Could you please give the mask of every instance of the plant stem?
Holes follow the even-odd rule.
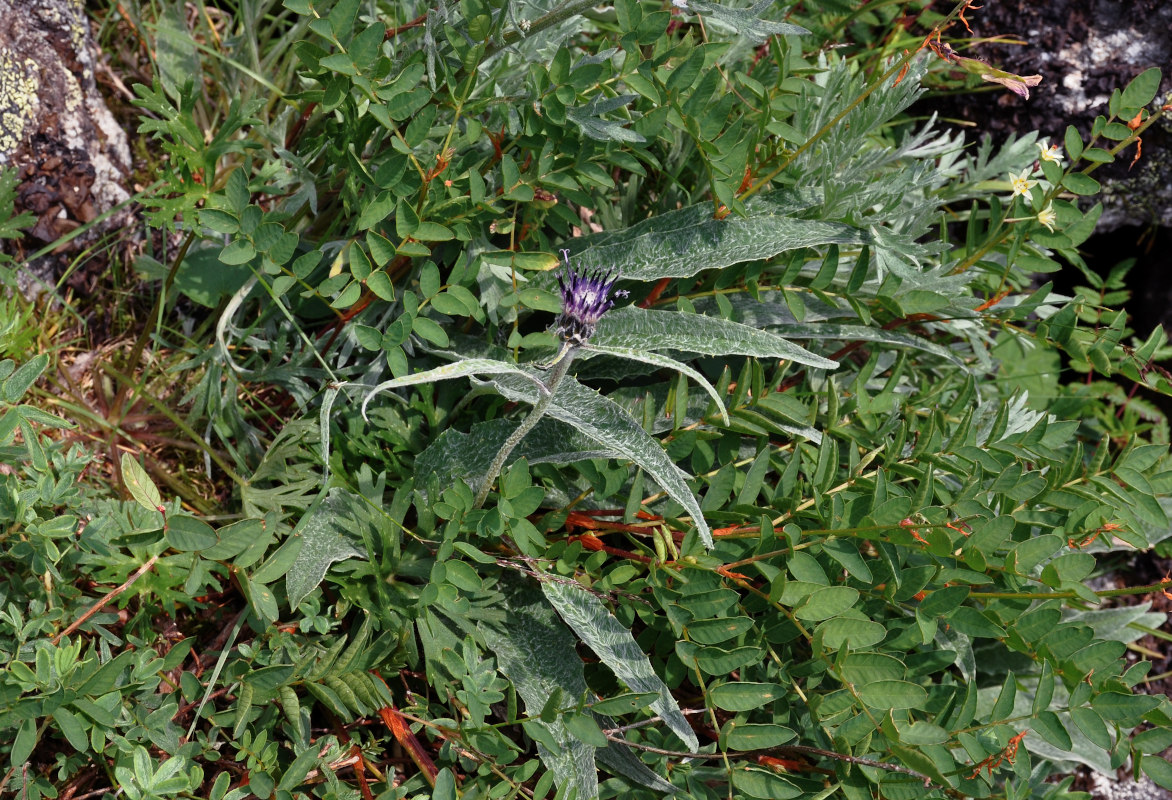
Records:
[[[237,473],[231,464],[179,416],[164,403],[147,394],[143,394],[142,398],[183,432],[197,448],[206,453],[225,473],[233,482],[240,486],[248,485],[248,481]],[[109,374],[128,385],[133,382],[132,376],[126,375],[108,365],[104,368]]]
[[[569,0],[560,6],[532,21],[528,31],[509,30],[502,37],[502,46],[490,45],[485,54],[486,58],[493,55],[505,46],[511,45],[525,36],[530,36],[572,17],[587,11],[597,5],[597,0]]]
[[[167,301],[167,297],[172,287],[178,271],[184,260],[189,249],[195,238],[195,233],[191,232],[185,238],[165,278],[162,289],[151,316],[157,319],[157,324],[161,324]],[[111,407],[110,417],[120,425],[124,418],[128,403],[128,395],[133,390],[133,397],[130,403],[140,395],[147,382],[147,370],[143,369],[142,381],[135,386],[133,381],[120,387]],[[132,375],[138,366],[147,343],[151,337],[153,328],[148,319],[133,346],[126,367],[127,372]]]
[[[52,637],[51,642],[55,645],[64,637],[72,633],[114,599],[132,586],[140,577],[151,569],[159,558],[159,554],[155,554],[134,573],[121,585],[110,591],[106,595],[66,628]]]
[[[482,508],[493,483],[503,468],[507,458],[524,437],[532,430],[544,415],[560,383],[566,375],[576,352],[576,347],[568,347],[562,356],[554,363],[548,379],[545,383],[548,392],[540,396],[530,413],[508,437],[489,468],[482,485],[475,499],[473,508]]]

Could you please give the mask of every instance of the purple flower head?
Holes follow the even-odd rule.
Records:
[[[568,256],[568,250],[562,250],[565,261],[564,273],[557,278],[562,295],[563,309],[555,323],[555,330],[563,341],[576,346],[582,346],[593,336],[598,320],[615,305],[611,291],[618,280],[617,276],[612,278],[613,271],[602,272],[602,270],[577,272],[571,267]],[[628,293],[624,291],[613,292],[614,297],[625,297]]]

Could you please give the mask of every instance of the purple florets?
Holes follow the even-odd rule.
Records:
[[[576,346],[582,346],[593,336],[598,320],[614,306],[611,291],[619,278],[612,278],[613,271],[602,272],[602,270],[577,272],[570,265],[567,250],[562,250],[565,263],[564,273],[557,278],[563,301],[563,309],[555,323],[555,330],[562,340]],[[614,292],[613,297],[625,297],[628,293],[624,291]]]

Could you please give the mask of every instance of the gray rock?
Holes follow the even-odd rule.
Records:
[[[1141,781],[1137,782],[1132,780],[1116,781],[1098,773],[1092,773],[1092,789],[1095,800],[1172,800],[1172,794],[1158,786],[1145,776]]]
[[[95,79],[94,43],[82,0],[0,0],[0,163],[19,169],[17,210],[31,210],[38,218],[29,235],[43,243],[51,242],[130,197],[124,185],[132,165],[126,134],[111,114],[98,90]]]

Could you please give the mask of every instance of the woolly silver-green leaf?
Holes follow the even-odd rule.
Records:
[[[642,467],[691,517],[701,540],[708,549],[713,548],[713,539],[698,502],[686,482],[689,477],[668,456],[659,440],[649,435],[636,420],[613,401],[567,376],[558,386],[547,410],[548,415],[569,424],[610,451]],[[531,384],[507,373],[492,380],[492,385],[508,399],[533,404],[539,399]]]
[[[588,350],[678,371],[690,378],[700,386],[711,398],[715,402],[724,424],[728,426],[729,420],[727,410],[720,395],[704,376],[696,370],[681,362],[651,351],[627,347],[610,346],[590,344]]]
[[[708,269],[720,269],[743,262],[771,258],[785,251],[832,244],[861,245],[872,242],[871,234],[849,225],[794,217],[784,206],[762,199],[750,204],[747,217],[731,216],[718,220],[713,218],[711,204],[692,206],[658,215],[623,230],[572,239],[566,243],[572,258],[585,264],[598,264],[617,269],[624,280],[651,282],[667,277],[689,277]]]
[[[631,305],[611,311],[599,321],[591,345],[599,347],[627,347],[645,350],[678,350],[714,356],[742,355],[760,358],[778,358],[820,369],[836,369],[839,363],[817,355],[776,334],[722,318],[676,312],[644,310]]]
[[[592,594],[579,584],[560,580],[542,581],[542,590],[562,618],[631,691],[656,693],[659,697],[650,704],[668,726],[692,752],[699,748],[698,740],[668,688],[655,673],[648,658],[627,628]]]
[[[509,374],[518,375],[528,380],[544,391],[544,384],[532,371],[510,363],[493,359],[474,359],[462,360],[421,372],[382,382],[371,389],[362,400],[362,415],[365,420],[367,407],[374,395],[396,388],[413,385],[476,375]]]

